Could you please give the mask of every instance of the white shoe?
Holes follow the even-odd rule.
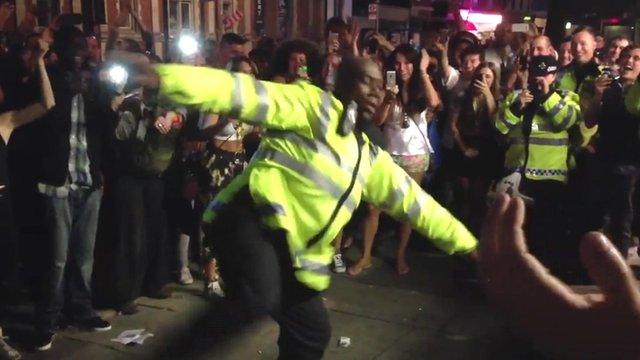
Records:
[[[335,273],[345,273],[347,269],[342,258],[342,254],[335,254],[333,258],[333,269]]]
[[[188,267],[181,268],[179,282],[184,285],[186,285],[193,284],[194,280]]]

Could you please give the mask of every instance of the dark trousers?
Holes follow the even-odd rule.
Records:
[[[40,331],[53,331],[61,311],[65,306],[68,314],[75,320],[81,321],[96,316],[92,306],[91,281],[93,267],[94,249],[100,204],[103,190],[87,189],[70,190],[68,197],[60,198],[45,196],[46,212],[45,221],[48,232],[48,236],[51,241],[48,269],[42,298],[38,305],[38,314],[37,325]]]
[[[161,289],[168,281],[168,265],[166,257],[167,247],[167,227],[164,197],[164,183],[159,177],[139,178],[128,176],[121,176],[116,181],[114,189],[114,207],[116,247],[114,253],[112,278],[113,286],[113,301],[116,306],[121,306],[144,294],[151,294]]]
[[[232,203],[225,207],[219,214],[213,229],[215,240],[214,246],[218,254],[222,278],[225,282],[229,296],[241,298],[251,310],[269,313],[280,326],[280,334],[278,342],[281,359],[321,359],[330,339],[331,330],[328,315],[319,292],[307,288],[295,278],[284,231],[274,231],[266,229],[261,225],[259,216],[254,209],[248,190],[245,189],[238,194]]]
[[[569,237],[568,224],[566,209],[566,185],[562,182],[550,180],[527,180],[523,184],[524,193],[534,199],[534,204],[528,211],[525,229],[527,236],[529,248],[532,254],[542,261],[545,265],[553,271],[560,272],[569,268],[573,268],[578,260],[578,252],[577,243]]]
[[[607,227],[607,232],[610,236],[617,249],[625,256],[632,245],[632,232],[631,228],[633,219],[633,195],[637,179],[637,175],[625,174],[621,174],[613,172],[608,172],[605,177],[605,187],[607,194],[605,197],[605,205],[609,220]]]

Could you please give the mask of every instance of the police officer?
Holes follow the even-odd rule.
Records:
[[[554,90],[554,83],[559,65],[553,56],[533,56],[529,64],[528,89],[512,92],[501,105],[495,121],[496,130],[508,137],[509,145],[505,159],[505,168],[509,173],[518,172],[524,178],[520,191],[533,199],[534,203],[532,220],[530,224],[530,235],[532,251],[550,265],[560,258],[562,250],[550,241],[563,231],[566,220],[562,214],[568,170],[569,135],[567,131],[581,116],[578,94],[563,90]]]
[[[361,130],[372,118],[383,97],[383,80],[381,72],[374,62],[361,58],[345,59],[338,70],[334,95],[326,92],[305,81],[287,85],[259,81],[248,76],[218,70],[175,65],[140,66],[137,81],[148,87],[159,87],[161,95],[185,105],[200,106],[203,110],[228,115],[263,127],[266,131],[260,146],[246,170],[218,195],[208,207],[204,217],[205,222],[216,221],[221,232],[218,249],[223,278],[227,279],[229,294],[248,294],[280,324],[280,357],[286,359],[320,359],[331,336],[328,316],[320,295],[330,284],[329,268],[334,252],[331,242],[347,222],[360,201],[364,200],[414,227],[447,253],[475,254],[476,240],[464,226],[429,196],[391,159],[390,155],[371,143]]]

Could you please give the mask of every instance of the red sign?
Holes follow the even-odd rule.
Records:
[[[243,18],[243,14],[242,11],[236,9],[233,14],[232,14],[228,16],[223,19],[223,25],[225,30],[230,29]]]

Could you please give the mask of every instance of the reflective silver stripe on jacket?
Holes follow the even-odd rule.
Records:
[[[507,128],[509,130],[513,129],[516,125],[511,123],[507,120],[506,116],[499,116],[499,119]]]
[[[298,257],[300,264],[301,269],[307,271],[318,273],[322,275],[326,275],[329,276],[330,274],[328,264],[324,264],[317,262],[312,261],[307,259],[303,257]]]
[[[232,92],[232,99],[231,110],[228,117],[236,118],[240,117],[243,105],[243,88],[241,78],[239,75],[234,73],[232,76],[234,80],[234,88]]]
[[[553,107],[548,111],[548,115],[555,117],[567,104],[565,100],[566,99],[562,99]]]
[[[551,139],[534,137],[530,137],[529,144],[534,145],[560,146],[568,146],[569,142],[568,138],[558,139]],[[525,139],[521,137],[510,140],[512,144],[525,145]]]
[[[574,112],[575,112],[573,107],[569,107],[566,115],[562,120],[559,125],[555,126],[558,131],[567,128],[569,124],[574,116]]]
[[[271,203],[267,204],[262,204],[257,206],[257,209],[259,213],[263,216],[267,217],[275,215],[280,216],[284,216],[286,213],[283,206],[281,204],[275,203]]]
[[[330,116],[330,111],[332,107],[332,97],[331,93],[325,91],[321,95],[320,117],[318,124],[318,130],[319,134],[322,138],[326,137],[328,131],[328,127],[331,119]]]
[[[402,181],[397,188],[393,189],[387,199],[383,202],[382,207],[384,209],[390,210],[399,203],[401,203],[407,194],[411,184],[412,180],[408,175],[404,175]],[[415,208],[410,210],[415,211]],[[417,206],[419,204],[414,204]]]
[[[268,115],[269,107],[269,101],[267,89],[265,85],[261,82],[254,78],[252,78],[258,99],[258,108],[254,117],[252,121],[256,123],[264,123]]]
[[[337,201],[341,197],[346,189],[344,189],[333,181],[329,174],[325,174],[316,169],[308,164],[300,162],[289,155],[278,151],[274,149],[263,148],[258,150],[254,157],[258,160],[269,160],[288,168],[303,176],[316,184],[320,188],[332,195]],[[357,204],[350,195],[344,203],[347,210],[351,212],[355,211]]]

